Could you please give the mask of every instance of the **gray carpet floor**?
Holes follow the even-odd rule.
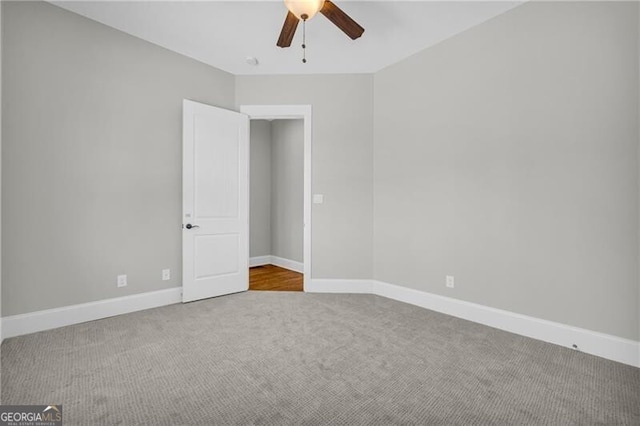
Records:
[[[250,292],[181,305],[174,305],[10,339],[2,344],[2,404],[62,404],[66,425],[179,425],[292,424],[315,425],[403,424],[412,425],[441,424],[583,424],[640,424],[640,369],[624,365],[372,295],[342,295],[269,292]]]

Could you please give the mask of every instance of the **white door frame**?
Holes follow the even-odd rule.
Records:
[[[304,119],[304,225],[303,259],[304,269],[303,286],[306,291],[311,282],[312,260],[311,254],[312,222],[312,215],[311,211],[312,199],[311,173],[312,167],[312,109],[311,105],[241,105],[240,112],[249,116],[250,120],[257,119],[265,120],[284,119]]]

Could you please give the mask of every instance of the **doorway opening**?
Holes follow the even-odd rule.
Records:
[[[241,112],[250,116],[250,219],[249,290],[290,291],[302,291],[311,278],[311,106],[273,106],[261,105],[257,106],[241,106]]]
[[[299,119],[257,120],[250,121],[250,229],[249,290],[289,291],[303,291],[303,235],[304,225],[303,196],[303,171],[303,121]]]

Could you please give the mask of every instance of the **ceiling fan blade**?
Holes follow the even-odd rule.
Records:
[[[288,12],[283,25],[279,38],[276,45],[282,48],[289,47],[291,44],[296,30],[299,22],[298,18],[290,12]]]
[[[325,16],[353,40],[358,38],[364,33],[364,28],[351,18],[330,0],[325,0],[324,5],[320,11]]]

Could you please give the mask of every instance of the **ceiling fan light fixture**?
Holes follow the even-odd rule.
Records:
[[[311,19],[317,12],[321,10],[324,4],[325,0],[283,0],[288,10],[298,18],[298,19],[305,20]]]

